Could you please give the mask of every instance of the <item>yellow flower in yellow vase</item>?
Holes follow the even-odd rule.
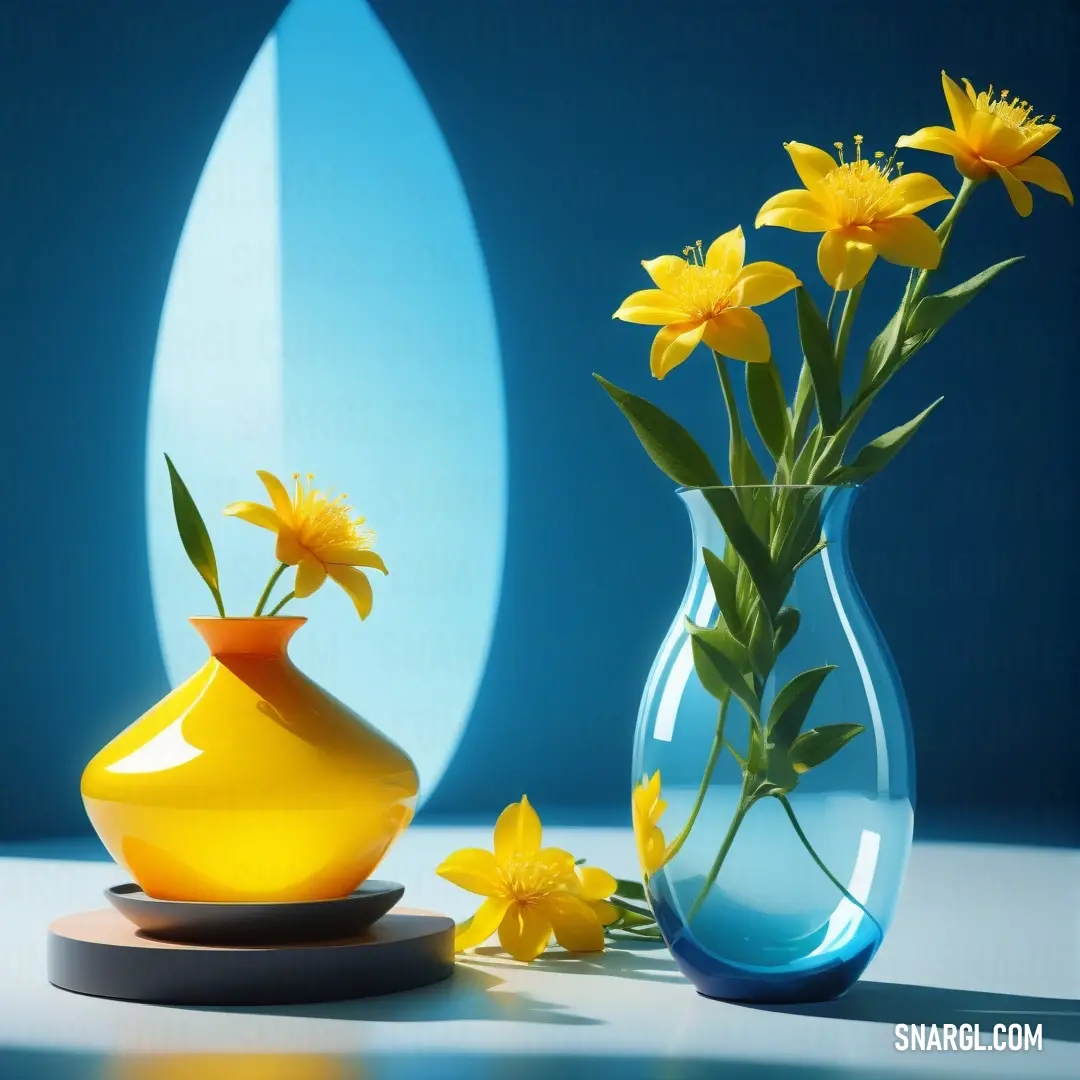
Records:
[[[632,821],[641,866],[645,875],[652,875],[664,865],[666,852],[665,838],[657,823],[668,806],[661,796],[660,773],[658,769],[650,779],[646,774],[632,792]]]
[[[227,507],[224,513],[277,533],[276,557],[283,564],[297,567],[294,591],[296,598],[307,597],[319,589],[329,576],[349,594],[362,620],[370,614],[373,601],[371,585],[361,567],[388,572],[381,557],[372,550],[375,538],[372,531],[363,527],[365,519],[352,517],[352,508],[345,503],[346,495],[340,495],[332,499],[312,486],[313,477],[309,475],[305,486],[294,473],[294,492],[291,498],[282,482],[270,472],[259,470],[258,475],[266,488],[272,506],[251,502],[236,502]]]
[[[801,232],[824,233],[818,248],[818,267],[824,279],[836,290],[849,291],[865,278],[878,255],[895,264],[923,269],[936,269],[941,258],[941,245],[933,229],[915,215],[919,210],[953,197],[935,178],[921,172],[901,175],[902,163],[894,164],[879,151],[872,161],[861,157],[862,136],[855,136],[856,160],[844,162],[842,143],[834,144],[839,152],[839,161],[823,150],[796,141],[784,144],[805,187],[781,192],[767,201],[757,215],[755,226],[778,226]]]
[[[942,83],[953,127],[929,126],[899,139],[896,145],[952,155],[958,172],[972,180],[981,181],[996,173],[1000,177],[1015,208],[1020,215],[1029,216],[1033,206],[1032,195],[1024,184],[1032,183],[1073,203],[1073,195],[1061,170],[1056,164],[1036,154],[1061,131],[1053,122],[1055,117],[1032,116],[1033,107],[1003,89],[996,99],[992,88],[977,93],[966,78],[964,91],[942,71]]]
[[[742,227],[736,227],[715,240],[703,254],[701,242],[683,249],[684,258],[668,254],[641,263],[658,288],[638,291],[627,297],[612,317],[629,322],[662,327],[655,336],[650,355],[651,373],[660,380],[683,362],[702,341],[711,349],[732,359],[752,363],[767,363],[772,355],[768,332],[762,320],[751,308],[770,302],[801,284],[791,270],[773,262],[758,262],[745,265],[745,241]]]
[[[482,943],[497,931],[501,946],[516,960],[529,962],[545,951],[552,936],[566,950],[578,953],[604,950],[603,921],[611,921],[605,900],[615,889],[614,878],[594,868],[578,870],[573,855],[559,848],[542,848],[542,823],[526,797],[508,806],[498,818],[494,832],[494,852],[472,847],[454,852],[435,870],[441,877],[485,899],[472,919],[458,929],[454,947],[458,952]]]

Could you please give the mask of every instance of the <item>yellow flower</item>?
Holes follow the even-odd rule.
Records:
[[[552,934],[564,949],[578,953],[604,950],[604,925],[615,920],[618,912],[605,900],[616,890],[615,878],[598,868],[576,867],[573,855],[559,848],[541,848],[542,830],[540,819],[524,795],[520,803],[509,804],[499,817],[494,830],[494,852],[477,848],[460,850],[452,854],[435,870],[443,879],[486,898],[472,919],[459,929],[454,942],[457,952],[480,944],[497,931],[502,947],[516,960],[530,962],[548,947]]]
[[[1059,133],[1060,129],[1053,124],[1054,115],[1044,122],[1041,116],[1030,116],[1034,108],[1003,90],[995,100],[992,87],[977,94],[969,80],[963,79],[966,93],[942,71],[942,83],[953,127],[929,126],[898,140],[897,147],[909,147],[952,155],[959,173],[979,182],[995,173],[1000,177],[1015,208],[1020,215],[1029,216],[1034,203],[1025,182],[1037,185],[1073,203],[1073,195],[1060,168],[1048,159],[1037,156],[1037,152]]]
[[[650,360],[652,374],[660,380],[688,357],[701,341],[718,353],[743,362],[767,363],[772,355],[768,332],[762,320],[751,308],[772,301],[801,283],[790,269],[771,262],[756,262],[744,267],[745,239],[739,226],[716,239],[703,256],[700,242],[683,250],[688,259],[667,254],[641,263],[658,288],[638,291],[627,297],[612,317],[639,324],[662,326],[652,345]]]
[[[577,870],[579,877],[577,885],[572,887],[570,891],[581,898],[594,913],[603,927],[619,919],[620,911],[607,900],[615,893],[617,886],[616,879],[609,873],[597,867],[579,866]]]
[[[304,487],[296,473],[292,499],[280,479],[268,472],[259,470],[258,475],[267,490],[273,507],[251,502],[236,502],[227,507],[224,513],[277,533],[276,556],[280,562],[297,567],[294,591],[297,598],[309,596],[319,589],[329,575],[348,593],[362,620],[370,613],[373,601],[371,585],[360,567],[367,567],[388,573],[383,561],[372,549],[375,534],[363,528],[364,518],[351,518],[351,508],[344,503],[345,494],[332,499],[310,485],[314,477],[309,475]]]
[[[664,835],[657,823],[668,806],[660,796],[661,786],[660,773],[657,769],[651,779],[645,774],[632,793],[632,819],[641,867],[645,875],[652,875],[664,865],[666,850]]]
[[[844,162],[842,144],[837,143],[839,162],[822,149],[792,141],[784,145],[805,188],[780,192],[761,207],[754,224],[778,226],[798,231],[824,234],[818,248],[818,267],[825,280],[837,290],[848,291],[865,278],[877,256],[904,266],[935,270],[941,258],[940,243],[933,229],[914,214],[926,207],[952,197],[936,179],[924,173],[899,174],[902,163],[897,164],[898,175],[892,176],[893,163],[878,152],[873,162],[861,157],[862,136],[856,136],[856,160]]]

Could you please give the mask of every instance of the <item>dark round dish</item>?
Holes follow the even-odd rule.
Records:
[[[404,894],[404,886],[391,881],[369,880],[348,896],[331,900],[277,903],[220,903],[161,900],[148,896],[137,884],[129,883],[108,888],[104,894],[113,906],[148,937],[191,944],[246,945],[300,944],[357,937],[393,908]]]

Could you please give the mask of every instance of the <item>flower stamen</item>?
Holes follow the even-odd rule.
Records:
[[[1010,97],[1010,90],[1002,89],[995,100],[992,83],[986,91],[975,92],[969,80],[964,79],[975,110],[995,116],[1003,125],[1024,135],[1033,135],[1044,123],[1053,123],[1056,117],[1052,115],[1045,121],[1041,114],[1032,116],[1033,106],[1015,96]]]
[[[893,169],[899,176],[903,163],[894,163],[895,150],[886,161],[883,151],[875,151],[872,161],[862,157],[863,136],[858,134],[854,138],[856,156],[853,161],[844,161],[842,142],[833,143],[838,151],[839,164],[823,176],[821,182],[838,221],[843,225],[867,225],[889,212],[896,196],[890,191]]]

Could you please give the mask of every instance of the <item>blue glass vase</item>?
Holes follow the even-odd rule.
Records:
[[[680,490],[692,523],[694,554],[689,586],[652,667],[639,711],[633,760],[635,819],[649,900],[666,944],[685,975],[703,995],[724,1000],[770,1003],[822,1001],[844,994],[867,968],[892,920],[911,849],[914,801],[913,747],[906,703],[891,656],[853,576],[848,556],[848,524],[858,488],[741,489],[737,496],[753,519],[755,505],[775,514],[778,498],[805,515],[820,544],[786,583],[782,604],[800,614],[778,618],[772,667],[757,686],[761,725],[781,707],[776,695],[800,674],[829,667],[812,698],[790,756],[799,760],[770,790],[760,771],[753,777],[752,749],[750,707],[731,694],[725,704],[704,685],[688,622],[707,629],[723,621],[703,552],[731,555],[727,538],[703,490]]]

